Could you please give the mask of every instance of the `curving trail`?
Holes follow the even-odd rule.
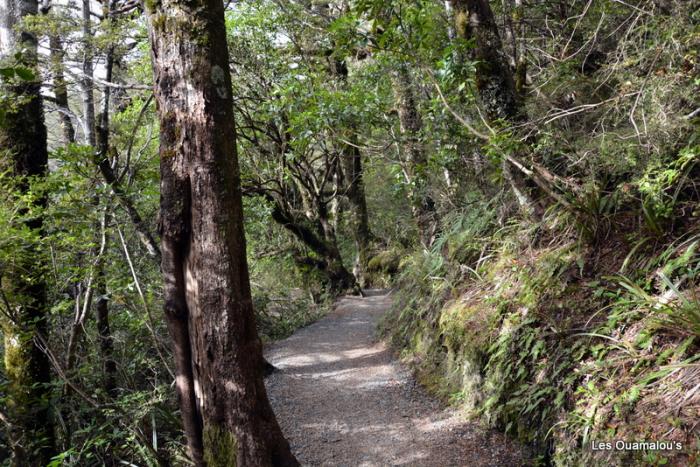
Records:
[[[334,312],[319,321],[272,345],[265,352],[268,360],[278,368],[266,381],[269,396],[278,419],[298,459],[303,465],[344,466],[526,466],[523,449],[502,435],[465,421],[452,409],[448,409],[425,394],[407,369],[397,361],[385,344],[376,340],[374,334],[376,322],[391,304],[390,296],[380,291],[370,291],[367,298],[345,297],[338,302]]]

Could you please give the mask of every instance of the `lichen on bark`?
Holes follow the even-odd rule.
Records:
[[[204,428],[203,433],[204,461],[208,467],[226,467],[236,464],[238,455],[238,444],[235,435],[223,426],[215,424]]]

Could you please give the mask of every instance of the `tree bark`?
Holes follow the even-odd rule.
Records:
[[[116,376],[117,370],[114,358],[114,348],[113,339],[110,328],[109,317],[109,308],[108,291],[106,285],[106,276],[104,268],[104,261],[101,257],[98,261],[96,275],[96,295],[97,297],[95,309],[96,317],[96,323],[99,339],[99,345],[103,369],[103,388],[108,395],[112,397],[116,397]]]
[[[90,0],[82,0],[82,35],[83,45],[82,76],[80,82],[83,95],[84,140],[87,145],[94,147],[96,146],[95,122],[95,112],[93,78],[94,71],[92,37],[93,39],[92,23],[90,13]]]
[[[504,49],[493,13],[487,0],[454,0],[455,16],[455,27],[458,37],[465,39],[473,38],[475,42],[473,54],[476,61],[476,86],[481,103],[490,121],[501,119],[513,121],[523,118],[512,72]]]
[[[289,231],[300,241],[318,256],[320,260],[312,260],[308,258],[298,258],[297,262],[304,265],[316,267],[326,278],[327,287],[333,296],[347,291],[359,288],[353,276],[345,267],[336,244],[326,241],[316,231],[322,229],[314,229],[295,219],[293,215],[271,196],[266,198],[273,203],[272,219]]]
[[[514,80],[515,88],[519,100],[523,99],[527,91],[527,63],[525,53],[525,30],[524,9],[523,0],[514,0],[513,18],[515,39],[514,46],[515,76]]]
[[[149,255],[154,257],[157,261],[161,262],[161,252],[157,241],[146,222],[136,208],[135,203],[121,184],[109,158],[109,110],[111,95],[111,87],[105,86],[103,90],[103,103],[100,115],[99,122],[95,126],[95,117],[94,102],[92,98],[92,58],[87,54],[92,52],[86,42],[86,49],[83,68],[90,73],[89,78],[90,87],[84,89],[84,94],[86,127],[91,129],[88,135],[89,144],[96,147],[95,162],[104,180],[111,188],[117,199],[126,212],[133,225],[139,239]],[[111,83],[115,59],[113,45],[107,51],[105,59],[106,80]],[[114,4],[112,0],[104,6],[104,18],[109,18],[109,12]],[[84,31],[90,30],[88,13],[87,22]],[[91,115],[92,122],[87,121]]]
[[[12,426],[10,437],[14,466],[47,465],[54,452],[55,440],[49,405],[51,376],[49,359],[40,346],[39,341],[46,338],[48,309],[46,285],[44,275],[47,266],[40,239],[43,235],[43,209],[48,201],[46,195],[40,195],[28,210],[23,210],[24,224],[32,234],[21,247],[24,251],[19,254],[0,283],[7,295],[12,299],[15,315],[3,320],[5,372],[8,382],[5,395]],[[17,182],[16,188],[21,195],[29,194],[31,178],[42,178],[46,175],[48,162],[47,139],[39,80],[7,83],[6,91],[13,103],[7,114],[7,122],[0,129],[0,151],[9,154],[12,172]],[[37,73],[37,41],[34,35],[26,31],[15,32],[15,28],[24,17],[37,14],[38,3],[24,0],[0,0],[0,58],[10,58],[18,51],[22,51],[21,63]]]
[[[357,278],[362,287],[368,286],[366,275],[373,242],[375,237],[370,229],[363,177],[362,156],[360,149],[346,144],[343,148],[342,164],[345,183],[345,193],[350,206],[350,220],[357,253],[356,261],[358,268]]]
[[[351,225],[357,252],[356,262],[358,269],[356,277],[362,287],[366,286],[366,274],[374,236],[370,230],[363,175],[362,155],[357,145],[342,144],[341,165],[345,188],[345,195],[350,206]],[[331,58],[331,72],[340,82],[341,86],[347,86],[348,70],[345,60]],[[354,143],[356,139],[354,132],[356,128],[352,127],[349,137],[350,143]]]
[[[501,120],[512,123],[523,122],[527,117],[522,106],[511,67],[504,49],[493,13],[487,0],[455,0],[453,4],[456,35],[463,39],[474,39],[473,59],[476,60],[476,86],[480,103],[484,109],[488,120],[494,124]],[[532,217],[539,218],[542,213],[541,207],[532,199],[527,182],[521,171],[513,171],[508,159],[504,158],[501,166],[505,179],[510,185],[516,199],[522,210]],[[517,15],[523,16],[522,7],[519,3]],[[521,70],[524,74],[524,61]]]
[[[165,314],[173,341],[177,372],[176,382],[190,456],[197,466],[298,466],[282,433],[266,396],[262,371],[262,349],[255,325],[246,258],[239,170],[237,156],[223,2],[217,1],[154,0],[146,2],[161,136],[161,232],[163,261]]]
[[[55,102],[59,110],[59,119],[63,134],[65,144],[75,143],[75,129],[71,120],[67,88],[64,73],[64,66],[63,62],[64,54],[63,44],[60,37],[54,33],[49,36],[50,57],[53,87]]]
[[[103,369],[102,376],[103,388],[108,396],[116,397],[116,362],[113,355],[114,346],[109,321],[109,305],[104,256],[106,252],[109,239],[107,228],[109,223],[110,213],[105,210],[100,221],[101,242],[101,252],[97,259],[95,279],[95,293],[97,298],[95,306],[95,313],[96,323],[99,339],[99,345]],[[109,115],[111,100],[111,87],[105,86],[102,93],[103,97],[101,112],[97,128],[97,152],[101,167],[106,164],[112,169],[109,159],[110,141],[110,124]],[[113,44],[107,48],[105,60],[105,80],[112,83],[115,60],[115,48]],[[103,3],[103,21],[112,21],[111,13],[116,5],[116,0],[108,0]],[[107,460],[111,463],[115,462],[111,455],[107,454]]]
[[[110,186],[118,201],[127,214],[135,229],[137,236],[149,255],[153,257],[159,262],[161,259],[161,249],[156,239],[149,228],[148,224],[143,218],[137,209],[132,199],[122,186],[117,177],[107,155],[103,156],[99,151],[96,155],[96,163],[106,183]]]

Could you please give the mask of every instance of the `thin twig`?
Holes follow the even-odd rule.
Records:
[[[147,316],[148,322],[147,326],[154,341],[155,350],[173,380],[175,376],[168,363],[161,351],[160,347],[154,328],[154,321],[151,312],[140,285],[126,242],[120,227],[117,223],[116,227],[123,249],[129,267],[138,293]]]
[[[444,106],[458,121],[474,135],[479,138],[483,140],[488,141],[489,137],[475,129],[468,120],[458,114],[454,111],[445,98],[437,82],[433,79],[433,83]]]
[[[124,168],[121,175],[117,178],[120,182],[128,171],[130,163],[132,150],[134,142],[136,138],[137,131],[140,125],[142,119],[147,109],[152,101],[154,97],[154,93],[151,93],[149,97],[141,108],[133,127],[131,134],[131,136],[127,150],[126,158]]]

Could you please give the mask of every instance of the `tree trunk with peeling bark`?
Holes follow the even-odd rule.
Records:
[[[197,466],[298,466],[283,435],[267,398],[262,371],[262,348],[255,324],[246,258],[241,197],[223,5],[220,1],[153,0],[146,3],[155,79],[155,91],[160,122],[162,267],[165,281],[165,313],[172,338],[177,370],[176,383],[190,456]]]

